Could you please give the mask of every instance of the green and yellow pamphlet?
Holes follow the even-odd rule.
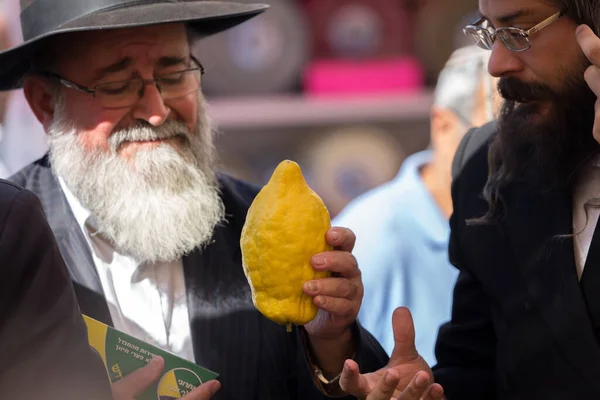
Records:
[[[202,383],[217,378],[218,374],[177,356],[124,333],[93,319],[83,315],[88,329],[88,337],[90,346],[98,352],[104,363],[112,384],[132,372],[144,366],[155,356],[160,356],[166,361],[162,376],[146,391],[139,396],[136,400],[166,400],[179,399]]]

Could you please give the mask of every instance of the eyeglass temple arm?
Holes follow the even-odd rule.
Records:
[[[557,13],[549,17],[545,20],[541,22],[537,25],[533,27],[526,32],[529,35],[533,34],[538,31],[544,28],[555,21],[562,16],[563,12],[557,12]]]
[[[466,26],[476,27],[480,26],[486,19],[482,16],[481,16],[474,21],[468,25]]]
[[[53,72],[45,71],[41,71],[37,73],[57,80],[66,87],[83,92],[93,94],[96,92],[89,88],[85,87],[73,82],[68,80],[57,74]]]
[[[67,80],[63,78],[58,78],[59,80],[64,86],[90,94],[95,94],[95,91],[91,89],[81,86],[73,82]]]
[[[194,55],[190,55],[191,60],[195,63],[197,64],[200,69],[201,74],[203,75],[205,73],[205,69],[203,65]]]

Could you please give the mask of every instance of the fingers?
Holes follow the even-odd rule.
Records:
[[[397,398],[393,397],[396,392],[400,381],[400,377],[397,371],[389,368],[379,380],[366,400],[431,400],[442,400],[444,395],[441,385],[437,384],[430,385],[430,377],[425,371],[421,371],[416,374],[404,390],[399,394]]]
[[[112,392],[114,400],[131,400],[137,397],[150,387],[160,376],[164,367],[164,361],[161,357],[157,356],[150,361],[147,365],[129,374],[122,379],[112,384]]]
[[[584,25],[580,25],[576,31],[576,38],[584,54],[593,65],[600,66],[600,40],[588,26]]]
[[[392,321],[394,340],[394,347],[389,363],[393,365],[417,360],[419,356],[415,346],[415,332],[412,317],[410,311],[405,307],[400,307],[395,309],[392,317]]]
[[[594,65],[590,65],[586,70],[584,74],[584,78],[587,84],[598,98],[600,95],[600,68]]]
[[[360,374],[358,364],[352,360],[346,360],[339,380],[339,385],[344,392],[349,394],[358,398],[365,398],[371,390],[371,387],[366,377]]]
[[[600,37],[599,39],[587,25],[580,25],[576,31],[576,38],[584,54],[592,64],[592,65],[587,68],[584,74],[584,78],[587,84],[596,96],[600,98]],[[595,111],[595,117],[593,129],[593,135],[596,141],[600,143],[600,103],[596,100]]]
[[[359,294],[360,290],[359,286],[354,282],[348,279],[342,278],[325,278],[319,280],[309,281],[305,283],[304,290],[306,294],[314,296],[325,296],[346,299],[353,299]]]
[[[398,400],[419,400],[425,395],[428,390],[429,386],[429,375],[423,371],[419,371],[413,378],[405,389],[398,398]]]
[[[353,280],[342,278],[327,278],[319,280],[307,282],[304,286],[305,293],[314,297],[313,301],[315,305],[321,309],[330,313],[335,321],[340,319],[338,318],[354,320],[359,310],[362,298],[362,287],[359,287],[358,283]]]
[[[351,279],[360,276],[361,273],[359,269],[358,264],[354,256],[350,253],[346,251],[330,251],[317,254],[313,256],[311,262],[314,269],[318,271],[329,271],[337,273],[341,276]]]
[[[334,247],[335,249],[343,251],[351,252],[354,247],[356,238],[354,234],[350,229],[339,227],[333,227],[326,233],[326,237],[327,243]]]
[[[357,307],[355,306],[355,302],[345,299],[322,296],[316,296],[313,301],[318,308],[331,313],[332,321],[337,324],[344,322],[344,324],[349,324],[353,322],[357,313]]]
[[[183,400],[207,400],[214,396],[221,386],[220,382],[216,380],[212,380],[207,382],[206,382],[201,385],[190,392],[181,399]]]
[[[397,386],[400,381],[400,377],[397,371],[391,369],[387,369],[384,373],[372,391],[367,398],[367,400],[390,400],[393,396]]]
[[[442,386],[438,384],[432,384],[426,392],[425,397],[424,395],[423,400],[443,400],[444,398],[444,392]]]

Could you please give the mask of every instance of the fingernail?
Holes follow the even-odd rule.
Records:
[[[415,384],[416,382],[416,385],[421,387],[425,385],[428,380],[426,377],[421,374],[419,374],[416,379]]]
[[[148,364],[154,366],[160,364],[161,360],[161,358],[156,356],[152,358]]]
[[[330,236],[333,241],[337,241],[339,240],[341,236],[339,232],[335,231],[331,231]]]
[[[349,362],[347,359],[344,363],[343,368],[344,370],[348,371],[350,369]]]
[[[314,292],[318,291],[319,287],[319,283],[315,281],[308,281],[306,285],[308,290],[312,292]]]
[[[323,296],[318,296],[314,298],[318,306],[324,306],[325,304],[325,300]]]
[[[321,256],[314,256],[313,259],[313,265],[316,266],[321,266],[325,264],[325,257]]]

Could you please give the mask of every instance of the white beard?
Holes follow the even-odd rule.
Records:
[[[199,94],[199,118],[198,129],[191,133],[186,125],[177,121],[168,121],[156,128],[148,124],[139,124],[130,128],[113,132],[108,141],[108,150],[88,150],[83,147],[77,127],[70,121],[64,110],[63,100],[59,97],[56,105],[54,121],[49,129],[50,160],[54,173],[62,178],[71,192],[91,214],[100,232],[111,241],[117,252],[134,257],[139,262],[174,261],[196,248],[208,244],[212,237],[214,229],[224,218],[224,209],[213,169],[214,156],[213,133],[205,111],[204,98]],[[169,144],[163,143],[149,150],[138,150],[134,159],[127,161],[116,153],[121,144],[128,141],[151,140],[176,136],[179,141],[179,151]]]

